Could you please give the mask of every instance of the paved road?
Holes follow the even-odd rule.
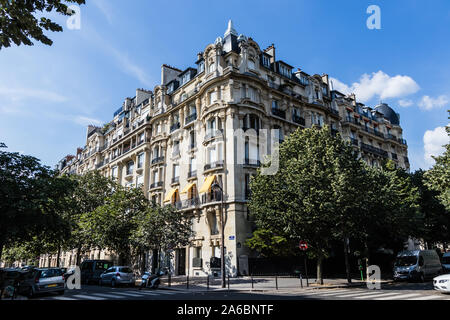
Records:
[[[155,290],[131,288],[117,288],[103,287],[91,285],[85,285],[79,290],[67,290],[65,294],[61,296],[54,294],[48,294],[32,298],[38,300],[244,300],[319,300],[427,300],[450,300],[450,294],[443,294],[434,290],[431,283],[396,283],[389,285],[383,285],[381,290],[370,290],[366,288],[347,288],[325,289],[306,289],[293,291],[281,289],[277,291],[263,292],[243,292],[225,291],[203,292],[196,292],[185,290],[165,290],[163,289]]]

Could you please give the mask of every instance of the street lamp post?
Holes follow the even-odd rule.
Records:
[[[222,188],[219,184],[215,183],[212,186],[212,188],[221,190],[221,272],[222,284],[222,288],[225,288],[226,286],[225,264],[225,248],[224,243],[225,239],[224,232],[224,226],[225,224],[223,211],[224,207],[224,192]]]

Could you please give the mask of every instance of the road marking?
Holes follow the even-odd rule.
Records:
[[[51,297],[48,299],[63,300],[76,300],[76,299],[68,297],[62,296],[54,296],[56,297]]]
[[[416,298],[408,299],[409,300],[428,300],[437,299],[441,299],[442,297],[435,295],[427,295],[429,296],[424,296]]]
[[[74,297],[86,300],[106,300],[106,299],[101,297],[97,297],[85,295],[77,294],[79,295],[75,295],[71,296]]]
[[[388,297],[382,298],[378,298],[374,300],[390,300],[394,299],[396,300],[400,300],[412,297],[416,296],[420,296],[421,295],[417,293],[414,293],[410,294],[402,294],[395,296]]]
[[[354,291],[352,290],[343,290],[339,292],[329,293],[322,294],[319,296],[333,296],[340,295],[345,292],[349,293],[349,291]]]
[[[318,289],[320,291],[308,292],[302,292],[297,294],[300,295],[305,295],[309,296],[316,295],[324,295],[336,293],[339,294],[351,291],[352,290],[341,290],[325,291]]]
[[[354,293],[342,295],[340,296],[335,296],[339,298],[352,297],[361,296],[374,295],[378,295],[379,293],[371,291],[373,292],[371,292],[359,291]]]
[[[115,299],[119,299],[124,298],[117,295],[114,295],[103,293],[92,293],[92,295],[106,298]],[[120,294],[118,291],[117,294]]]
[[[385,297],[394,295],[398,295],[400,293],[396,292],[392,293],[392,292],[390,293],[374,293],[374,295],[366,296],[354,297],[357,299],[372,299],[380,297]]]
[[[139,297],[143,296],[141,294],[137,294],[128,292],[119,292],[121,293],[117,293],[117,294],[133,297]]]

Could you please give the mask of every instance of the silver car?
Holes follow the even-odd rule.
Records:
[[[63,272],[60,268],[38,268],[31,270],[24,275],[23,279],[20,283],[20,287],[19,291],[23,292],[27,296],[31,297],[37,294],[42,293],[55,292],[62,295],[65,291],[65,282]]]
[[[113,287],[123,284],[128,285],[132,287],[135,285],[135,276],[131,268],[127,266],[113,266],[108,269],[103,273],[101,274],[100,279],[100,285],[109,284]]]

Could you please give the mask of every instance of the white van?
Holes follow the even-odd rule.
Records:
[[[443,254],[442,260],[442,264],[444,271],[444,273],[450,273],[450,252],[447,252]]]
[[[403,251],[398,254],[394,266],[394,276],[393,274],[394,281],[401,280],[414,280],[425,281],[425,279],[432,278],[443,273],[443,269],[438,255],[435,250],[414,250],[412,251]]]

